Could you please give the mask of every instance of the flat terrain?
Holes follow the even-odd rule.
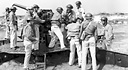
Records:
[[[116,25],[113,25],[114,30],[115,38],[113,41],[113,43],[111,47],[111,51],[118,52],[126,54],[128,53],[128,46],[127,48],[128,44],[128,25],[120,24]],[[77,59],[74,65],[73,66],[69,66],[68,64],[68,60],[69,52],[68,50],[66,53],[56,53],[50,54],[48,55],[47,64],[47,70],[79,70],[81,69],[77,67]],[[24,70],[22,69],[23,65],[23,62],[24,56],[22,55],[21,57],[5,62],[0,65],[0,70]],[[122,67],[115,65],[105,64],[107,65],[99,64],[97,66],[98,70],[128,70],[128,67]],[[4,34],[4,33],[3,29],[0,34],[3,34],[1,35],[0,36],[0,38],[3,38]],[[34,64],[31,63],[30,68],[33,69],[34,65]],[[90,66],[92,65],[88,64],[88,68],[92,67]],[[38,70],[42,70],[42,68],[38,68],[40,69],[35,69]]]

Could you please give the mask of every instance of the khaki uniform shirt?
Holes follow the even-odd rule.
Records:
[[[67,31],[68,29],[67,33],[67,37],[74,36],[79,36],[80,29],[80,25],[77,21],[77,23],[71,23],[66,26]]]
[[[34,29],[34,25],[30,25],[29,23],[24,27],[23,32],[23,39],[29,41],[33,42],[34,40],[35,42],[35,33],[33,27]]]
[[[56,25],[60,26],[60,23],[62,18],[62,14],[61,14],[57,12],[55,13],[54,14],[52,18],[51,17],[52,23],[51,21],[52,25]]]
[[[9,17],[9,23],[10,29],[17,30],[18,26],[17,28],[17,16],[14,14],[16,13],[10,12]]]

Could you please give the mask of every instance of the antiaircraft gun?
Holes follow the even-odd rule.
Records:
[[[46,20],[44,21],[46,22],[38,24],[40,25],[39,29],[40,35],[40,41],[39,46],[39,50],[37,54],[39,54],[43,52],[47,52],[48,51],[48,47],[47,47],[49,44],[50,40],[50,36],[48,31],[50,30],[51,26],[51,19],[53,15],[53,13],[51,9],[41,9],[40,12],[37,12],[38,15],[42,20]],[[27,7],[19,4],[14,4],[11,6],[13,6],[23,9],[27,11],[28,10]]]

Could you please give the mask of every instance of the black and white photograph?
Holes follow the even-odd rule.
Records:
[[[1,0],[0,3],[0,70],[128,70],[128,33],[127,28],[128,30],[128,0]]]

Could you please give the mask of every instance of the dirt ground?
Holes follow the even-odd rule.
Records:
[[[78,68],[77,61],[77,59],[74,65],[73,66],[69,66],[68,63],[69,51],[65,52],[67,53],[57,53],[49,54],[47,58],[47,69],[45,70],[80,70],[82,69]],[[127,45],[128,47],[128,30],[127,32],[128,25],[123,25],[123,24],[121,25],[113,25],[114,30],[115,38],[112,45],[111,50],[114,51],[124,53],[128,52]],[[17,58],[14,59],[6,62],[1,63],[0,68],[0,70],[23,70],[22,66],[23,68],[23,65],[24,55],[21,55],[21,57]],[[98,64],[97,67],[98,70],[128,70],[128,67],[122,67],[115,65],[105,64],[107,65],[102,64]],[[31,61],[30,68],[31,69],[33,69],[35,66]],[[1,37],[2,39],[4,35],[4,31],[1,31],[0,39]],[[89,64],[88,63],[88,68],[89,70],[92,70],[90,69],[89,68],[91,68],[91,65]],[[34,69],[37,70],[42,70],[42,68],[38,68],[40,69]]]

